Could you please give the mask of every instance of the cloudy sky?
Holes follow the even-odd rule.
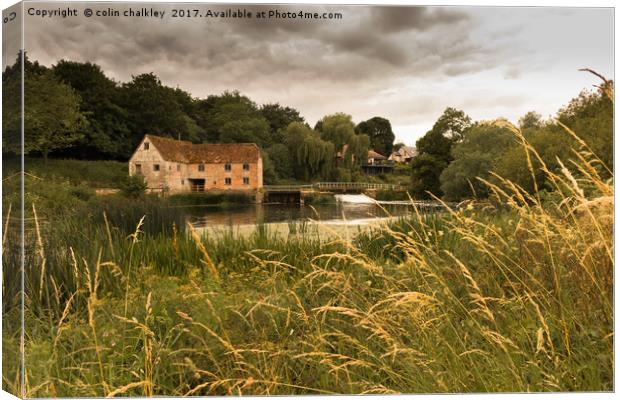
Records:
[[[323,116],[338,111],[351,114],[356,122],[381,115],[391,121],[398,140],[411,144],[428,130],[447,106],[461,108],[475,120],[502,117],[515,121],[527,111],[534,110],[548,117],[582,90],[597,82],[593,76],[576,70],[587,66],[613,79],[613,9],[598,8],[394,7],[293,5],[289,6],[234,6],[249,11],[268,10],[342,13],[342,20],[171,18],[171,8],[199,9],[202,15],[209,9],[221,11],[230,7],[190,4],[183,7],[140,3],[70,3],[78,11],[79,17],[57,18],[25,17],[25,46],[31,58],[49,66],[63,59],[97,62],[111,78],[123,82],[140,73],[153,72],[167,85],[184,89],[197,98],[237,89],[258,103],[277,102],[297,108],[311,125]],[[165,18],[83,17],[85,7],[95,10],[113,9],[120,11],[145,7],[165,11]],[[26,7],[51,10],[66,7],[63,3],[27,3]],[[14,61],[5,47],[3,65]]]

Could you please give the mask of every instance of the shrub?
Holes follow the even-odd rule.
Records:
[[[147,185],[143,177],[137,175],[135,176],[127,176],[121,185],[121,191],[124,196],[132,198],[136,198],[141,197],[146,193]]]

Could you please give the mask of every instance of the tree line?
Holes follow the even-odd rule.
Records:
[[[196,99],[180,88],[167,87],[153,72],[137,75],[127,82],[117,82],[107,77],[96,63],[61,60],[49,68],[31,60],[24,53],[25,129],[25,153],[29,155],[96,160],[101,159],[127,161],[145,134],[152,134],[199,143],[230,143],[253,142],[260,147],[263,155],[265,181],[269,183],[290,180],[335,179],[350,179],[359,172],[361,163],[365,161],[367,152],[371,148],[387,156],[392,152],[394,138],[390,122],[379,116],[356,124],[348,114],[336,113],[324,117],[312,128],[296,109],[276,103],[258,105],[249,98],[236,91]],[[20,150],[20,82],[21,66],[19,53],[16,62],[3,71],[3,152],[17,154]]]
[[[415,143],[419,154],[411,163],[411,183],[412,195],[417,198],[443,198],[449,201],[457,201],[469,198],[485,198],[489,196],[489,185],[483,181],[493,184],[505,178],[530,193],[538,191],[553,193],[553,185],[548,174],[543,173],[543,167],[554,173],[563,174],[567,172],[579,176],[576,166],[569,160],[576,160],[580,156],[574,151],[579,150],[593,154],[596,160],[591,167],[604,179],[611,179],[613,175],[613,114],[612,81],[606,81],[596,89],[583,91],[558,111],[553,118],[545,119],[533,110],[520,118],[517,127],[513,127],[506,120],[473,122],[463,111],[448,107],[431,129]],[[529,160],[524,145],[529,146]]]

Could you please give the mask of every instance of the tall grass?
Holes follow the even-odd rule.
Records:
[[[166,218],[166,211],[139,212],[110,207],[100,214],[79,214],[79,218],[40,224],[28,238],[31,248],[26,269],[27,297],[26,389],[29,396],[71,396],[355,393],[557,391],[613,390],[613,182],[599,177],[600,162],[581,142],[570,168],[551,172],[517,129],[511,126],[529,159],[537,159],[555,187],[554,195],[532,194],[499,176],[487,183],[493,195],[489,202],[431,214],[418,213],[355,236],[352,240],[314,235],[274,235],[263,225],[247,238],[228,233],[216,237],[183,230],[184,222]]]

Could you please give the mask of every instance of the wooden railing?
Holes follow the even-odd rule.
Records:
[[[295,192],[305,190],[311,190],[314,188],[313,185],[265,185],[263,186],[264,190],[271,192]]]
[[[370,189],[373,190],[406,190],[405,186],[394,184],[373,183],[359,182],[320,182],[313,184],[314,188],[321,190],[359,190],[357,189],[366,190]]]
[[[318,183],[303,185],[265,185],[264,190],[271,192],[291,192],[307,190],[341,191],[352,190],[382,190],[405,191],[406,187],[402,185],[378,183],[354,182],[318,182]]]

